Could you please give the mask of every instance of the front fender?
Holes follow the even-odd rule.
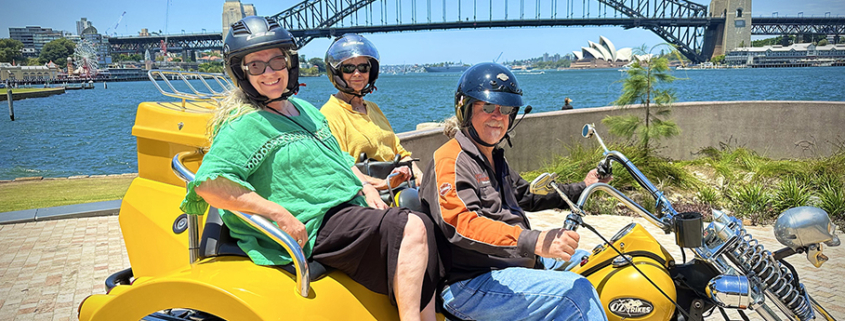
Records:
[[[330,320],[346,319],[353,320],[398,320],[398,313],[386,296],[372,292],[348,278],[344,273],[335,271],[323,278],[311,283],[311,295],[307,298],[300,297],[295,290],[295,282],[291,274],[276,268],[255,265],[247,259],[239,257],[220,257],[201,261],[190,268],[159,277],[137,279],[132,285],[117,286],[109,294],[95,295],[85,300],[80,308],[79,320],[138,320],[154,312],[171,308],[183,308],[199,310],[229,320],[278,320],[285,319]]]

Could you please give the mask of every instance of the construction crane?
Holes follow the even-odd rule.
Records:
[[[116,37],[117,33],[117,29],[124,16],[126,13],[126,11],[124,11],[120,16],[117,22],[114,27],[114,31],[113,33]],[[105,34],[107,35],[109,34],[109,30],[111,30],[111,26],[110,28],[106,30]]]

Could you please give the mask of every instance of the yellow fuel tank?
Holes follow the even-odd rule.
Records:
[[[583,275],[596,287],[609,321],[657,320],[668,321],[674,313],[675,305],[668,300],[626,260],[608,246],[603,244],[596,247],[586,264],[576,268],[572,271]],[[651,234],[638,224],[632,223],[618,232],[610,241],[617,248],[672,299],[676,301],[676,288],[667,269],[675,263],[672,257]]]

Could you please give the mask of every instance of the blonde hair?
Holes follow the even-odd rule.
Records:
[[[237,118],[247,114],[261,110],[262,108],[260,103],[250,98],[239,88],[235,88],[227,93],[226,97],[219,104],[220,106],[209,121],[207,127],[207,133],[210,143],[215,138],[222,126]]]
[[[452,116],[444,120],[443,126],[444,124],[443,132],[446,136],[450,138],[454,138],[454,137],[461,128],[461,125],[456,116]]]

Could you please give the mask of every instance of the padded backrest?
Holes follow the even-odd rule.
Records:
[[[200,243],[200,256],[204,258],[229,255],[236,256],[248,256],[240,248],[237,244],[237,240],[233,239],[230,235],[228,227],[223,222],[219,214],[218,209],[211,207],[208,212]]]

